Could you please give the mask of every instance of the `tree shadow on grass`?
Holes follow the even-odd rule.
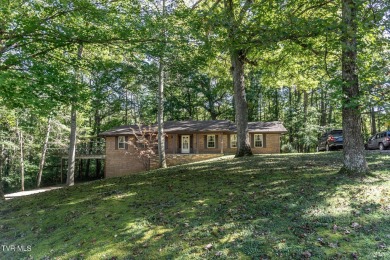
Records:
[[[386,243],[386,234],[390,234],[388,212],[386,208],[390,201],[381,201],[389,190],[388,185],[378,193],[366,194],[378,189],[387,179],[364,182],[340,176],[336,173],[341,164],[338,154],[315,155],[271,155],[194,164],[82,185],[14,201],[3,212],[7,218],[0,221],[4,235],[0,239],[1,244],[32,244],[32,252],[5,252],[6,256],[18,256],[25,257],[31,254],[37,258],[50,257],[105,259],[119,258],[128,259],[161,259],[180,258],[184,259],[209,258],[303,258],[309,255],[317,259],[350,257],[354,253],[363,256],[379,256],[388,254],[386,247],[381,248],[381,242]],[[363,233],[364,227],[385,227],[380,230],[376,229],[371,233]],[[357,223],[362,229],[351,226]]]

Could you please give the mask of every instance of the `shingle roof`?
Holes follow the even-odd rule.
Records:
[[[207,121],[170,121],[164,122],[164,131],[167,133],[177,133],[200,132],[228,132],[233,133],[237,131],[236,125],[232,122],[227,120],[209,120]],[[248,132],[271,133],[286,133],[287,131],[281,122],[277,121],[272,122],[248,122]],[[133,130],[138,133],[140,132],[140,126],[136,125],[130,125],[124,126],[117,127],[107,131],[100,133],[99,136],[109,136],[128,135],[133,134]],[[142,126],[143,130],[157,132],[157,125],[155,124],[151,126]]]

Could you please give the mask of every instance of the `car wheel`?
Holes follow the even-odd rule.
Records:
[[[379,146],[379,150],[384,150],[384,146],[383,143],[380,143]]]
[[[328,145],[327,143],[325,147],[326,151],[330,151],[329,143]]]

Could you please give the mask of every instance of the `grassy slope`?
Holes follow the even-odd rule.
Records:
[[[364,259],[382,258],[390,259],[390,155],[369,154],[368,161],[375,176],[360,180],[355,180],[335,174],[341,165],[341,152],[315,154],[265,155],[242,159],[227,157],[214,161],[154,171],[133,176],[89,183],[5,202],[0,209],[0,245],[32,245],[32,252],[0,252],[0,260],[33,256],[37,260],[45,257],[63,259],[152,259],[257,258],[267,256],[271,258],[299,258],[311,255],[312,259],[341,258],[350,258],[353,253]]]

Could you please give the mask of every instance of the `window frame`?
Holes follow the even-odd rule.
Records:
[[[206,139],[207,145],[205,146],[209,149],[216,148],[216,136],[215,134],[213,135],[207,135]],[[209,147],[209,137],[213,137],[213,141],[210,141],[214,143],[215,144],[211,147],[210,145]]]
[[[117,148],[121,150],[127,149],[126,148],[126,140],[125,136],[118,136],[118,146]],[[123,147],[120,146],[123,145]],[[123,137],[123,141],[122,139]]]
[[[262,134],[254,134],[253,140],[254,140],[253,144],[255,148],[260,148],[264,147],[264,135]],[[256,143],[256,141],[261,141],[261,146],[257,146]],[[259,140],[256,139],[257,136],[261,136],[261,139]]]
[[[237,134],[231,134],[230,137],[230,148],[237,148]],[[235,140],[234,138],[235,136]]]

